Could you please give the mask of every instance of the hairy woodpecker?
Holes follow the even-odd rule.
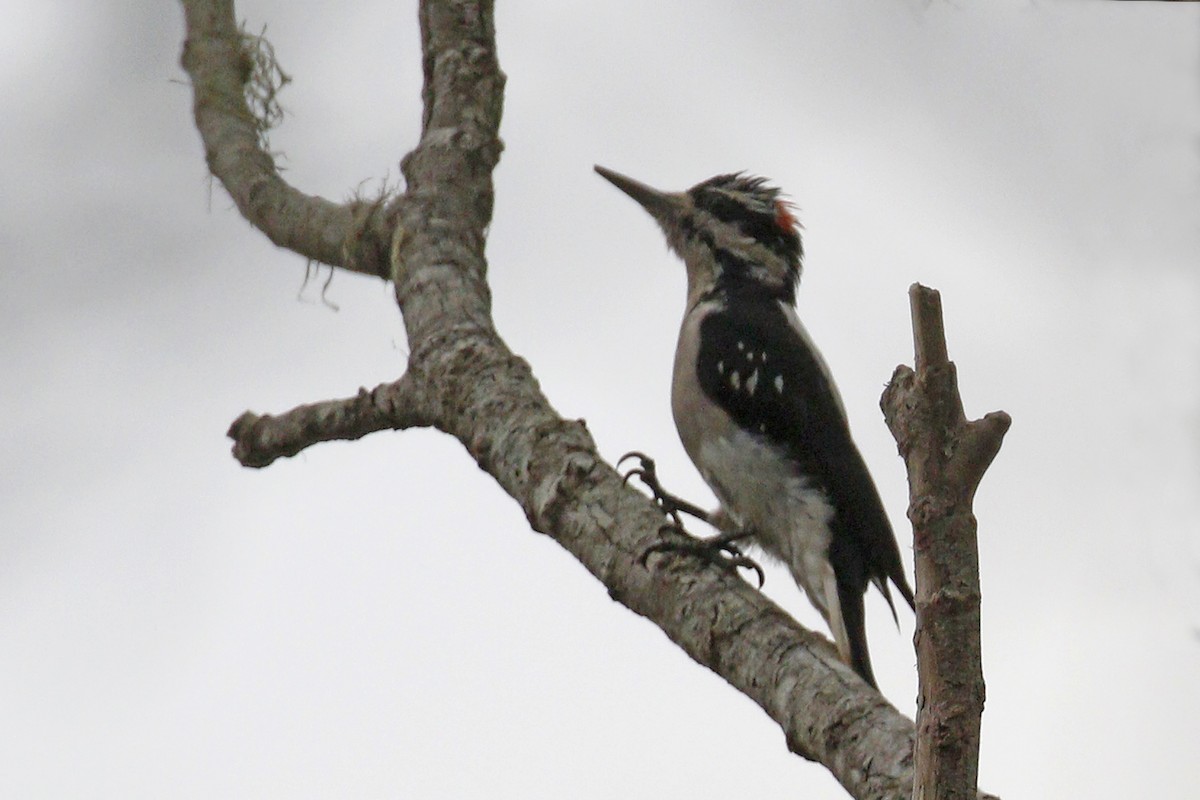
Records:
[[[802,247],[792,207],[763,179],[739,173],[716,176],[680,193],[665,193],[597,165],[596,171],[640,204],[660,224],[670,247],[686,262],[687,300],[675,355],[671,400],[677,430],[687,453],[720,502],[720,508],[710,515],[662,490],[649,459],[636,452],[643,466],[631,472],[642,476],[668,512],[684,511],[708,521],[722,533],[691,548],[665,544],[651,548],[692,550],[737,565],[750,564],[730,542],[744,537],[784,564],[828,624],[841,657],[870,685],[875,686],[865,635],[864,596],[868,583],[876,583],[896,615],[887,582],[892,582],[911,607],[914,598],[902,566],[896,540],[876,488],[851,435],[844,407],[827,366],[795,313],[796,290],[801,270]]]

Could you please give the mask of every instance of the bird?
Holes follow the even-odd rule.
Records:
[[[686,304],[675,353],[671,386],[672,415],[684,449],[720,504],[710,514],[662,489],[652,459],[638,451],[628,454],[641,462],[625,476],[639,475],[679,527],[679,510],[712,524],[718,535],[681,544],[665,540],[645,551],[685,550],[733,567],[755,565],[735,544],[745,540],[784,565],[828,625],[840,657],[870,686],[877,688],[866,641],[864,597],[869,584],[876,584],[897,619],[889,581],[915,610],[895,535],[872,477],[853,439],[843,402],[826,363],[794,308],[804,257],[795,208],[768,180],[742,172],[717,175],[681,192],[664,192],[597,164],[596,172],[639,204],[660,226],[670,249],[684,261],[687,278]]]

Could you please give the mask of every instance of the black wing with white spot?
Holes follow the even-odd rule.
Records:
[[[744,429],[754,431],[786,451],[795,460],[800,471],[834,495],[831,481],[841,484],[871,481],[862,466],[862,476],[850,475],[855,465],[844,453],[853,446],[841,404],[819,358],[792,324],[780,304],[772,300],[739,300],[730,298],[723,308],[710,313],[701,323],[698,376],[701,389]]]
[[[891,579],[912,605],[911,592],[903,572],[893,532],[872,479],[850,433],[844,411],[819,356],[791,323],[782,306],[771,299],[728,297],[725,307],[703,319],[697,368],[700,387],[744,429],[756,432],[785,452],[794,462],[798,472],[825,491],[835,511],[830,557],[842,588],[858,591],[858,606],[868,581],[875,581],[887,596],[886,581]]]

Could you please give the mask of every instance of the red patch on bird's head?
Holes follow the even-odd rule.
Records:
[[[775,206],[776,214],[775,221],[780,229],[788,233],[793,233],[797,224],[797,220],[792,211],[792,205],[783,200],[775,200]]]

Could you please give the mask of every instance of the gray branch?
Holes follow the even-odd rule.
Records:
[[[383,200],[336,203],[298,191],[282,179],[272,154],[266,149],[265,132],[271,122],[262,108],[257,115],[247,102],[247,87],[263,88],[268,106],[273,103],[274,77],[262,72],[274,62],[261,52],[263,38],[246,34],[236,26],[233,0],[182,0],[188,30],[180,63],[191,78],[194,99],[193,108],[196,126],[203,140],[209,170],[226,188],[243,217],[275,243],[307,258],[366,274],[387,278],[387,215]]]
[[[299,406],[281,415],[260,415],[247,411],[233,422],[227,435],[234,440],[233,455],[244,467],[265,468],[279,458],[294,456],[304,449],[319,442],[337,440],[354,440],[380,430],[401,430],[413,427],[427,427],[433,423],[423,407],[420,387],[407,374],[396,382],[381,385],[370,391],[363,388],[354,397]]]
[[[884,415],[907,465],[910,490],[909,517],[913,525],[916,569],[916,633],[919,681],[915,797],[919,800],[972,800],[976,797],[981,719],[985,696],[980,643],[980,591],[976,526],[971,504],[979,482],[1000,447],[1011,420],[1005,412],[994,412],[975,422],[965,418],[953,363],[948,358],[940,299],[938,292],[916,284],[910,288],[916,371],[900,365],[880,400]]]

